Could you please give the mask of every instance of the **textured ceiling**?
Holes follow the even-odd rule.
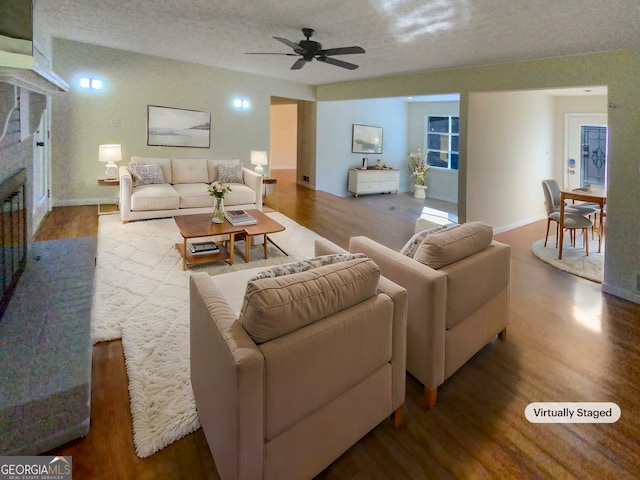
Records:
[[[51,1],[35,0],[35,28],[56,37],[306,83],[314,85],[416,72],[511,62],[515,61],[640,47],[640,5],[638,0],[317,0],[62,0]],[[360,65],[359,69],[351,71],[315,61],[296,71],[289,70],[296,56],[245,55],[246,52],[273,52],[290,53],[291,49],[271,37],[278,36],[297,42],[303,39],[301,27],[312,27],[316,32],[313,38],[327,48],[358,45],[367,50],[365,54],[334,57]]]

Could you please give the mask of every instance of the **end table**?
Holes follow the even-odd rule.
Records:
[[[274,206],[275,211],[278,211],[278,204],[277,179],[275,178],[263,177],[262,184],[263,182],[264,187],[263,202],[267,195],[267,185],[273,185],[275,194],[275,208]]]
[[[119,181],[119,177],[113,178],[108,177],[104,176],[100,176],[98,179],[98,186],[119,186],[120,182]],[[116,211],[101,211],[101,203],[98,204],[98,215],[104,215],[117,214],[119,211],[119,207],[118,200],[116,197]]]

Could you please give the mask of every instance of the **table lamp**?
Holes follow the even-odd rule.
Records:
[[[268,159],[266,151],[251,151],[251,164],[256,165],[255,169],[254,169],[256,173],[258,173],[262,175],[264,171],[263,166],[268,164]]]
[[[105,171],[105,175],[110,178],[117,178],[118,172],[118,168],[115,162],[122,161],[121,145],[117,144],[109,144],[105,145],[99,145],[99,162],[106,162]]]

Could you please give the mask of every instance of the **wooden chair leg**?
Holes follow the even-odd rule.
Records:
[[[498,338],[503,341],[506,340],[507,332],[507,327],[504,327],[503,330],[498,333]]]
[[[583,239],[585,246],[586,252],[586,256],[590,255],[589,254],[589,244],[588,233],[588,229],[584,229],[583,232]]]
[[[402,416],[403,406],[401,405],[393,412],[392,413],[390,417],[394,428],[398,428],[402,423]]]
[[[548,236],[550,225],[551,220],[548,216],[547,220],[547,224],[545,240],[544,247],[548,246],[547,245]]]
[[[431,408],[435,406],[437,397],[437,388],[435,389],[429,389],[429,388],[425,386],[424,388],[425,398],[425,405],[427,408]]]

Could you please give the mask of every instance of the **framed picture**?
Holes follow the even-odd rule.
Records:
[[[383,128],[381,127],[353,124],[352,137],[352,153],[377,154],[382,154],[383,136]]]
[[[148,105],[148,132],[147,145],[152,146],[186,147],[201,148],[210,148],[211,113],[205,112],[158,106]]]

